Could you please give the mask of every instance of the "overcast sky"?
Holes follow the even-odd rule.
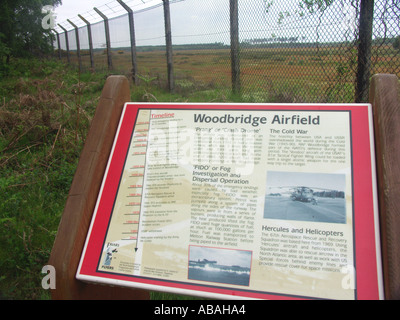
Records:
[[[57,15],[57,23],[64,21],[73,17],[77,16],[77,14],[86,12],[91,10],[95,7],[103,5],[111,1],[109,0],[62,0],[62,5],[55,8],[55,11]]]
[[[103,5],[112,2],[109,0],[62,0],[62,5],[55,8],[55,11],[57,15],[57,24],[71,18],[77,16],[77,14],[82,14],[91,10],[95,7],[99,7]]]

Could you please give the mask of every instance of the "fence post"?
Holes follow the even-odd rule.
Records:
[[[113,69],[111,51],[110,35],[109,28],[108,18],[99,10],[95,7],[93,9],[101,16],[104,21],[105,30],[106,40],[107,53],[108,63],[108,69],[111,70]]]
[[[134,23],[133,10],[128,6],[121,0],[117,0],[120,5],[128,12],[130,31],[131,52],[132,70],[132,77],[135,84],[136,85],[138,85],[138,79],[136,75],[137,74],[137,70],[136,49],[135,30]]]
[[[231,51],[231,61],[232,83],[232,90],[234,94],[239,94],[241,89],[240,78],[240,64],[239,49],[240,51],[239,44],[239,35],[238,12],[238,0],[230,0],[230,35],[231,45],[230,43]]]
[[[69,65],[70,63],[70,58],[69,47],[68,32],[62,25],[58,24],[60,28],[64,31],[66,44],[67,57],[67,61]]]
[[[82,70],[82,64],[80,50],[80,45],[79,34],[78,27],[72,22],[68,19],[66,20],[73,26],[75,30],[76,40],[77,50],[77,54],[78,60],[79,70]]]
[[[79,14],[78,13],[78,17],[83,20],[86,24],[87,25],[88,35],[89,47],[90,59],[91,67],[94,71],[94,64],[93,47],[92,34],[91,30],[91,26],[89,22],[82,16]]]
[[[173,61],[172,40],[171,28],[170,11],[169,0],[163,0],[164,14],[165,31],[166,43],[167,65],[168,79],[168,83],[169,91],[172,92],[174,91],[174,86],[173,65]]]
[[[355,102],[367,102],[369,93],[368,91],[370,79],[371,67],[371,56],[372,36],[373,20],[374,4],[374,0],[361,0],[359,24],[358,54],[358,65],[356,79],[356,83]]]

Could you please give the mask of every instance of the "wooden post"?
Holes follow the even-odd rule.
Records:
[[[108,18],[99,10],[96,7],[92,8],[101,16],[104,21],[105,30],[106,42],[107,51],[108,65],[108,69],[111,70],[113,69],[112,59],[111,44],[110,38],[109,25]]]
[[[124,7],[124,8],[128,13],[129,22],[130,30],[131,53],[132,69],[132,77],[135,84],[136,85],[138,84],[138,80],[139,80],[136,75],[137,73],[137,68],[136,49],[135,30],[133,13],[132,9],[128,6],[121,0],[117,0],[120,5]]]
[[[230,0],[230,33],[231,45],[230,43],[231,49],[231,61],[232,83],[232,90],[234,94],[239,94],[241,90],[240,75],[240,64],[239,49],[240,51],[239,44],[239,35],[238,12],[238,0]]]
[[[398,79],[395,75],[379,74],[372,77],[370,92],[370,102],[373,108],[377,170],[379,205],[381,236],[384,280],[385,294],[385,299],[400,299],[400,164],[400,110],[399,87]]]
[[[166,41],[166,47],[167,63],[168,83],[169,91],[172,92],[174,91],[174,85],[173,64],[173,59],[172,40],[171,25],[169,0],[163,0],[164,12],[165,33]]]
[[[68,32],[62,25],[58,24],[60,28],[64,31],[66,44],[67,57],[67,61],[69,65],[70,64],[70,60],[69,45]]]
[[[88,32],[89,49],[90,55],[90,61],[92,70],[94,70],[94,59],[93,44],[92,37],[91,26],[89,22],[84,17],[79,14],[78,13],[78,17],[84,21],[86,23]]]
[[[82,252],[104,174],[124,103],[130,100],[129,80],[122,76],[109,76],[105,85],[83,149],[71,187],[48,264],[55,267],[56,273],[56,289],[52,290],[52,298],[58,300],[87,299],[149,299],[149,294],[145,291],[116,287],[100,286],[86,283],[76,280],[75,276]]]
[[[358,54],[358,65],[356,79],[356,83],[355,102],[367,102],[368,98],[368,90],[370,82],[371,70],[371,58],[372,36],[373,20],[374,4],[374,0],[361,0],[359,24]]]
[[[79,32],[78,28],[73,22],[68,19],[66,20],[74,27],[75,31],[76,38],[77,54],[78,60],[79,70],[82,70],[82,64],[80,50],[80,45]]]

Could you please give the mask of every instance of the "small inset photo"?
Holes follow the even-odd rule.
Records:
[[[346,185],[345,174],[310,173],[298,172],[291,172],[269,171],[267,177],[264,213],[264,218],[273,219],[305,221],[346,224]]]
[[[252,251],[228,249],[197,246],[189,246],[189,256],[188,279],[236,285],[249,286],[252,255]]]

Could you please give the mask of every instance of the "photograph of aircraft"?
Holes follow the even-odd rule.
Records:
[[[267,185],[265,197],[264,218],[294,220],[321,222],[338,223],[346,223],[345,174],[339,174],[307,173],[287,172],[268,172],[267,179]],[[325,186],[332,186],[332,188],[317,187],[313,186],[322,180]],[[298,185],[284,185],[291,181],[298,183]]]
[[[293,190],[291,196],[290,196],[293,201],[309,202],[315,205],[317,204],[317,200],[315,198],[313,194],[313,190],[307,187],[303,186],[296,186],[298,187],[293,187]]]

